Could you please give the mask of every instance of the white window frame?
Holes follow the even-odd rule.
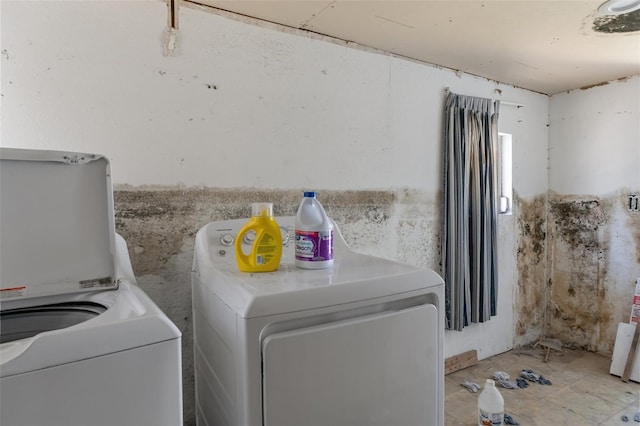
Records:
[[[498,157],[499,170],[498,189],[499,193],[498,198],[498,213],[505,215],[513,215],[513,196],[512,173],[512,134],[499,132],[498,135],[498,144],[499,148]]]

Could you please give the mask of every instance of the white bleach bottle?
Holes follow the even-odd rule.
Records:
[[[478,399],[478,426],[503,425],[504,409],[504,400],[498,389],[496,388],[494,380],[488,379],[487,378],[485,386]]]
[[[299,206],[295,220],[295,265],[300,268],[307,269],[322,269],[331,267],[333,264],[333,253],[334,249],[333,238],[334,227],[333,223],[326,213],[323,207],[316,197],[316,193],[312,191],[304,192],[304,197]]]

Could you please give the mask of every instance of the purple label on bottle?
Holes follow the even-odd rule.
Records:
[[[296,240],[295,247],[295,256],[296,260],[307,261],[325,261],[333,259],[333,230],[329,231],[303,231],[295,230],[295,236]]]

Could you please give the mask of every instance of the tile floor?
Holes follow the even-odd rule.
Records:
[[[525,389],[508,389],[497,386],[505,401],[505,411],[522,425],[568,425],[572,426],[607,425],[640,426],[633,419],[635,414],[640,412],[640,384],[632,381],[625,383],[618,377],[609,374],[610,358],[590,352],[564,349],[560,352],[552,351],[548,363],[543,363],[544,353],[539,347],[517,349],[480,361],[476,365],[450,374],[445,377],[445,425],[477,425],[476,417],[478,393],[474,394],[461,385],[466,379],[481,385],[497,371],[503,371],[509,374],[512,380],[519,376],[521,370],[530,369],[552,381],[551,386],[532,383]],[[624,414],[630,418],[626,423],[621,420]]]

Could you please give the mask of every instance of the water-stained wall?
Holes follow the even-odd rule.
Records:
[[[606,196],[567,195],[549,194],[549,232],[550,264],[549,293],[547,311],[548,334],[560,339],[570,346],[606,353],[612,353],[618,322],[627,322],[629,317],[635,272],[640,272],[640,237],[640,213],[627,211],[627,191]]]
[[[120,185],[115,192],[116,212],[116,224],[120,233],[127,236],[130,243],[131,257],[137,273],[145,274],[163,267],[169,258],[179,253],[186,239],[194,239],[196,230],[210,221],[250,217],[250,203],[258,201],[274,202],[274,215],[279,216],[294,216],[303,190],[218,189],[214,188],[136,188]],[[424,194],[409,190],[384,190],[337,191],[320,191],[319,196],[329,215],[340,224],[348,244],[359,252],[378,255],[411,264],[439,269],[439,237],[440,229],[439,194]]]
[[[546,218],[547,206],[546,194],[525,199],[516,196],[517,232],[517,283],[515,287],[514,296],[515,345],[521,345],[535,341],[544,335],[544,320],[546,300],[546,283],[547,267],[546,250],[547,222]]]
[[[628,322],[634,283],[640,273],[640,213],[628,211],[628,195],[636,192],[623,189],[615,193],[602,196],[548,194],[525,199],[516,196],[517,232],[517,284],[514,291],[515,346],[532,342],[543,336],[558,338],[567,346],[610,354],[613,350],[618,322]]]

